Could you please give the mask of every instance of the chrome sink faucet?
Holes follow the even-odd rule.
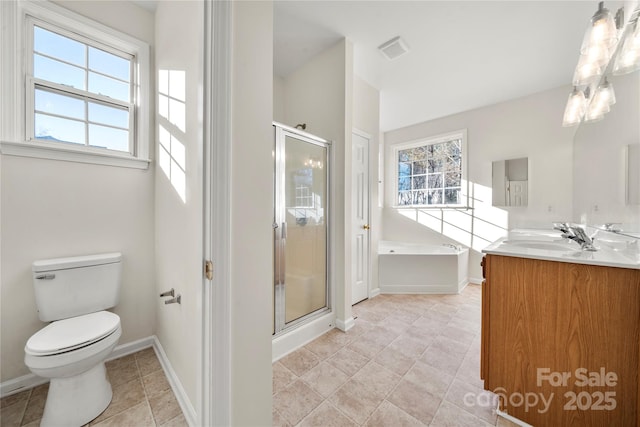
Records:
[[[592,238],[587,235],[585,231],[582,227],[569,225],[568,223],[554,223],[554,229],[562,232],[562,237],[567,239],[572,240],[577,243],[581,246],[582,250],[589,251],[598,251],[593,244]]]

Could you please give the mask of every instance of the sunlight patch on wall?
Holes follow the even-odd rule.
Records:
[[[186,151],[183,143],[182,143],[160,124],[159,126],[159,157],[158,161],[159,165],[184,203],[186,203]]]
[[[183,202],[186,203],[186,173],[187,169],[186,158],[186,148],[183,142],[186,138],[186,76],[185,71],[177,70],[158,70],[158,112],[159,116],[158,137],[159,146],[158,153],[158,164]]]
[[[508,211],[491,206],[492,194],[491,188],[474,183],[469,183],[470,195],[469,194],[470,209],[432,208],[397,208],[396,211],[403,216],[412,220],[465,246],[470,247],[476,251],[480,251],[496,240],[506,235],[508,228]]]

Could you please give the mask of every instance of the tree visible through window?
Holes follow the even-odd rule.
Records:
[[[401,206],[419,205],[424,206],[453,205],[462,205],[462,179],[463,169],[462,156],[463,138],[459,134],[449,139],[443,140],[433,143],[426,143],[397,151],[398,172],[397,199],[397,204]]]

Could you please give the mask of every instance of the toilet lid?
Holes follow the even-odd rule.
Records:
[[[29,354],[39,356],[51,355],[69,351],[86,346],[100,340],[114,332],[120,325],[120,319],[118,315],[107,311],[101,311],[95,313],[74,317],[53,322],[33,335],[28,341],[25,347],[25,351]]]

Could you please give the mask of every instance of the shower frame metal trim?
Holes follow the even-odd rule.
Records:
[[[273,222],[274,261],[274,274],[273,278],[274,294],[274,328],[273,339],[332,311],[332,288],[331,253],[332,239],[331,224],[332,202],[332,169],[331,164],[333,159],[332,142],[295,128],[273,121],[274,133],[274,213]],[[282,238],[284,219],[282,206],[286,206],[285,201],[285,152],[287,136],[327,149],[325,168],[326,172],[325,217],[326,230],[325,235],[325,297],[326,305],[321,308],[289,322],[285,322],[286,285],[284,281],[284,274],[286,270],[286,259],[284,255],[284,243]]]

